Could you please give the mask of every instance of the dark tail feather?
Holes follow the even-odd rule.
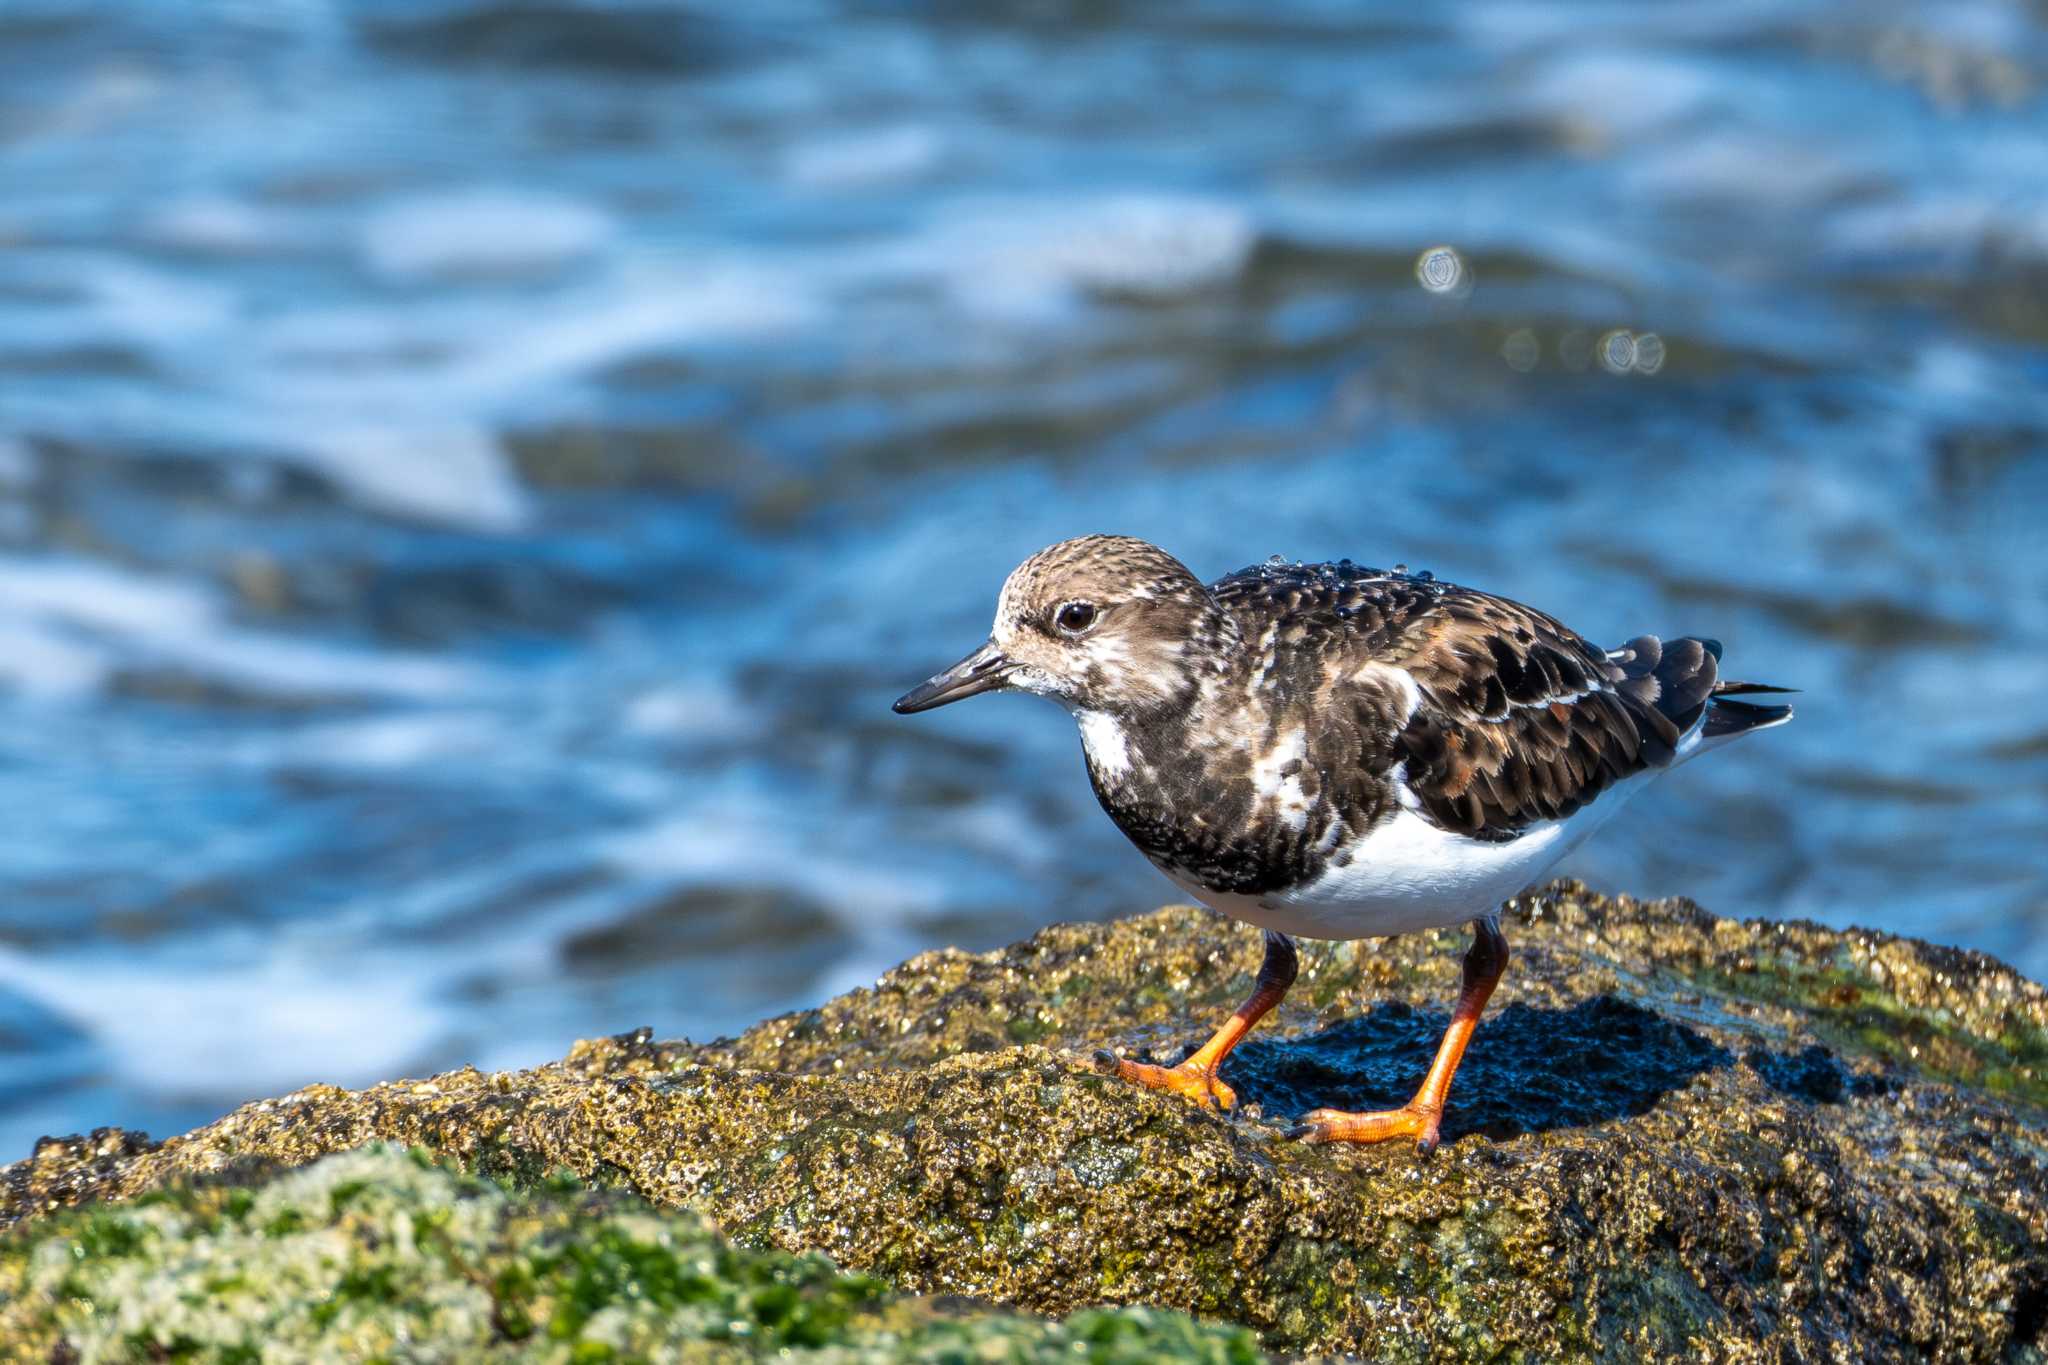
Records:
[[[1702,741],[1726,737],[1778,724],[1790,719],[1795,712],[1790,705],[1762,705],[1729,700],[1717,695],[1711,699],[1701,734]],[[1778,692],[1787,692],[1795,689],[1768,687],[1755,687],[1748,690]]]
[[[1695,717],[1713,693],[1717,684],[1721,644],[1711,639],[1686,637],[1665,642],[1654,676],[1660,686],[1657,708],[1683,728]]]
[[[1714,640],[1688,637],[1664,641],[1653,635],[1643,635],[1608,653],[1608,659],[1623,674],[1614,686],[1639,705],[1644,755],[1651,762],[1660,766],[1673,760],[1681,737],[1698,722],[1716,683],[1721,646]]]
[[[1623,676],[1618,689],[1672,722],[1681,731],[1690,726],[1716,687],[1721,646],[1717,641],[1692,637],[1661,641],[1653,635],[1639,636],[1608,655],[1610,661],[1621,668]]]
[[[1799,689],[1756,683],[1729,680],[1716,682],[1711,693],[1717,697],[1756,694],[1787,694],[1796,693]]]

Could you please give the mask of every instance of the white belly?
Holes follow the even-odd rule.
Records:
[[[1256,926],[1303,937],[1344,940],[1399,934],[1459,924],[1494,910],[1506,898],[1527,887],[1604,823],[1627,798],[1657,776],[1654,770],[1625,783],[1567,819],[1536,824],[1510,843],[1482,843],[1443,831],[1406,807],[1340,849],[1351,856],[1345,867],[1332,866],[1311,883],[1259,896],[1212,892],[1173,878],[1188,892],[1221,913]]]

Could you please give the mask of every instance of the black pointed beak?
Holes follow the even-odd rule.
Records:
[[[893,704],[893,710],[900,715],[928,710],[1003,686],[1012,665],[991,640],[959,662],[906,693]]]

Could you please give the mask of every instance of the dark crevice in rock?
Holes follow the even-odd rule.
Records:
[[[2016,1346],[2048,1347],[2048,1278],[2029,1283],[2015,1298],[2013,1312],[2013,1341]]]

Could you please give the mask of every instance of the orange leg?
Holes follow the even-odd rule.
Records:
[[[1131,1082],[1184,1095],[1204,1107],[1214,1106],[1228,1110],[1235,1104],[1235,1093],[1215,1075],[1221,1062],[1255,1024],[1283,998],[1297,976],[1298,958],[1293,942],[1284,934],[1265,932],[1265,953],[1251,996],[1194,1055],[1173,1068],[1126,1060],[1106,1051],[1097,1054],[1097,1064]]]
[[[1319,1108],[1306,1115],[1288,1135],[1312,1142],[1376,1142],[1403,1136],[1414,1136],[1418,1151],[1426,1156],[1437,1147],[1441,1120],[1448,1089],[1478,1020],[1507,963],[1509,945],[1491,917],[1474,921],[1474,941],[1463,962],[1463,984],[1450,1022],[1431,1068],[1414,1098],[1403,1109],[1356,1114]]]

